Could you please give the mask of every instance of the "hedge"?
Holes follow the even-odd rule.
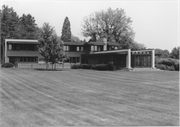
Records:
[[[73,69],[79,69],[83,67],[79,64],[75,64],[70,67]]]
[[[14,64],[10,63],[5,63],[0,66],[3,68],[10,68],[14,67]]]
[[[110,64],[75,64],[70,67],[73,69],[80,69],[78,68],[87,69],[100,70],[117,70],[117,67],[112,64],[108,63]]]

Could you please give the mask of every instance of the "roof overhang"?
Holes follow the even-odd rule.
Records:
[[[117,54],[127,54],[129,49],[125,49],[121,50],[115,50],[105,51],[93,52],[90,54],[108,54],[112,53]]]
[[[41,43],[37,40],[21,39],[5,39],[5,42],[13,44],[39,44]]]

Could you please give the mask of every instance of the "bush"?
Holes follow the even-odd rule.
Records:
[[[97,70],[116,70],[117,68],[117,67],[110,63],[108,64],[100,64],[94,65],[93,64],[92,69]]]
[[[179,63],[176,63],[174,66],[175,70],[178,71],[179,71]]]
[[[163,70],[166,70],[166,65],[162,64],[158,64],[157,63],[156,68]]]
[[[179,71],[179,60],[170,58],[159,58],[158,60],[157,58],[156,67],[162,70],[178,71]]]
[[[91,69],[92,67],[92,65],[88,64],[81,64],[81,68],[84,69]]]
[[[167,59],[165,58],[161,58],[158,62],[158,64],[163,64],[167,66],[173,66],[174,65],[174,61],[168,58]]]
[[[78,69],[82,68],[80,64],[75,64],[71,66],[71,69]]]
[[[97,70],[108,70],[108,68],[106,64],[96,64],[98,65],[94,65],[93,64],[92,69]]]
[[[162,64],[158,64],[157,63],[156,68],[163,70],[175,71],[175,67],[173,66],[169,66]]]
[[[1,65],[1,67],[6,68],[10,68],[14,67],[14,64],[10,63],[5,63]]]

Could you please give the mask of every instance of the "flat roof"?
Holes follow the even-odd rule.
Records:
[[[102,51],[92,52],[92,54],[102,54],[115,53],[126,52],[130,49],[123,49],[121,50],[116,50]]]
[[[101,41],[96,41],[98,42],[87,42],[87,44],[92,45],[99,46],[97,45],[102,46],[105,44]],[[119,46],[119,43],[111,42],[107,42],[107,45],[112,46]]]
[[[61,42],[65,45],[79,45],[77,46],[81,45],[84,45],[84,42]]]
[[[11,43],[18,44],[16,43],[21,44],[39,44],[38,40],[22,39],[5,39],[5,42],[10,43]]]

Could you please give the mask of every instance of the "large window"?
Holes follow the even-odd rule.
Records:
[[[37,62],[37,57],[10,57],[9,60],[11,63],[20,62]]]
[[[37,51],[37,45],[33,44],[9,44],[9,46],[12,45],[10,49],[10,46],[8,50],[12,50],[11,49],[13,50],[24,51]]]

